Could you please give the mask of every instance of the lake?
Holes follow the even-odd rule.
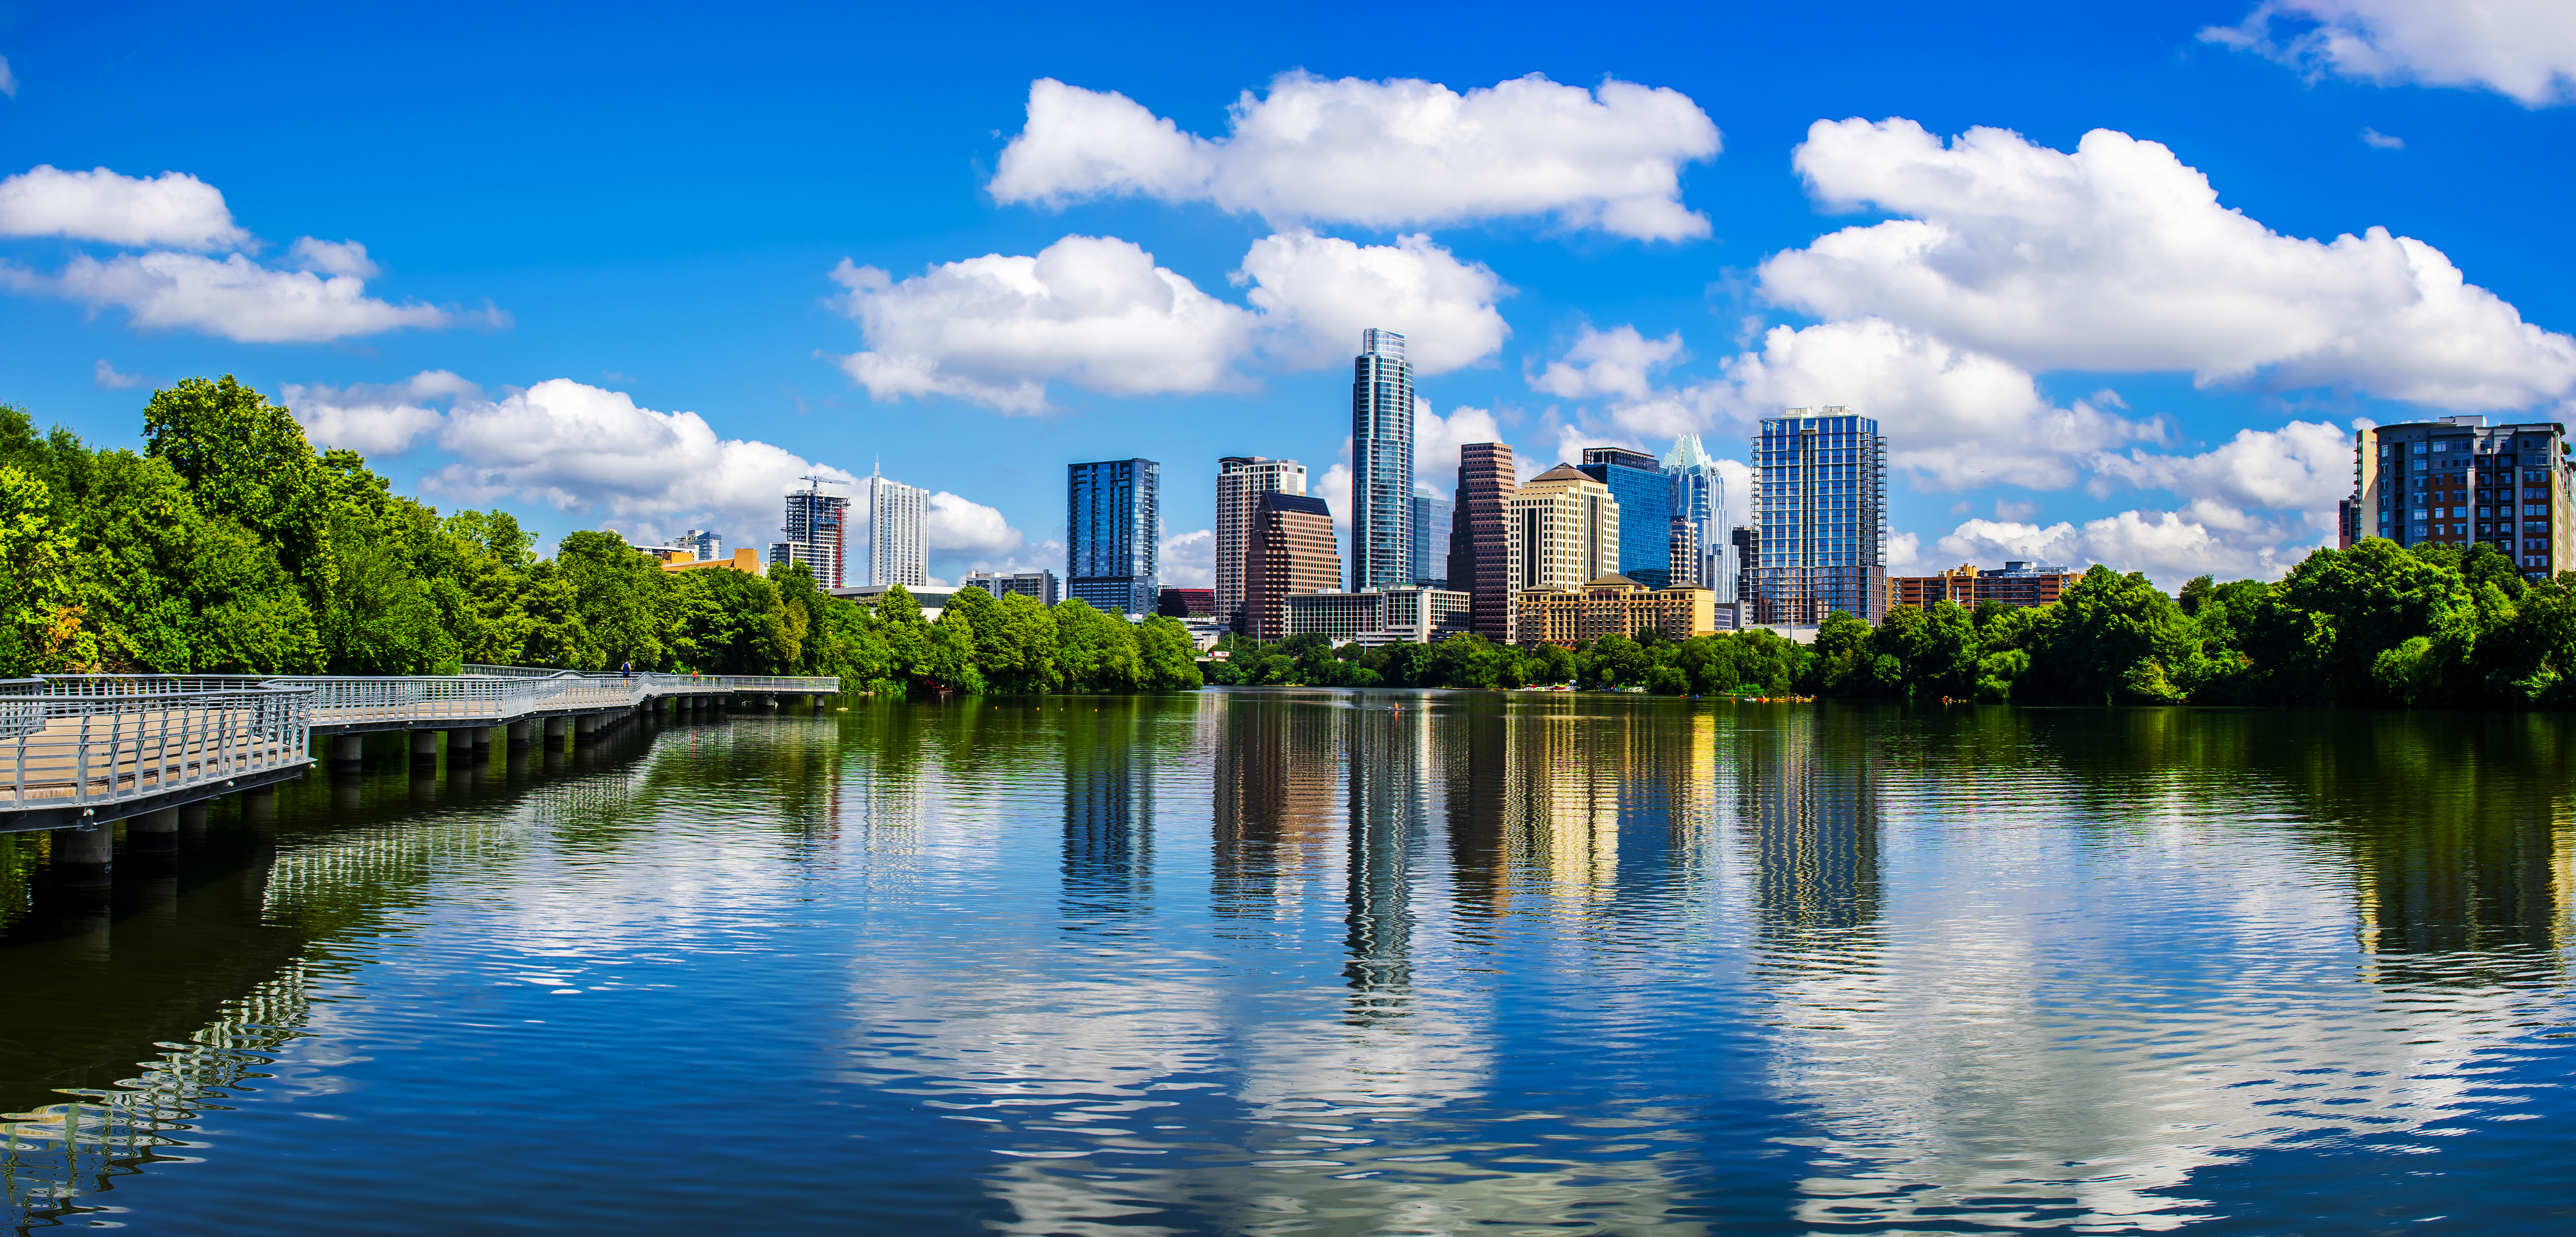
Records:
[[[1885,1233],[1994,1231],[2280,1233],[2570,1232],[2571,934],[2576,934],[2575,719],[2542,715],[1705,703],[1607,695],[1218,690],[1159,698],[960,699],[633,724],[594,746],[415,774],[388,735],[365,776],[290,783],[267,819],[225,802],[173,858],[120,852],[112,894],[54,886],[32,836],[0,841],[0,1204],[21,1230],[111,1224],[157,1233]]]

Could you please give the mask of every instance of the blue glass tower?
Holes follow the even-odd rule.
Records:
[[[1159,591],[1159,463],[1146,458],[1073,464],[1069,467],[1068,562],[1066,593],[1106,612],[1118,614],[1153,614]]]
[[[1408,586],[1415,578],[1409,503],[1413,493],[1413,401],[1412,372],[1401,333],[1375,328],[1363,330],[1362,351],[1355,361],[1352,400],[1351,591]]]
[[[1874,419],[1851,415],[1846,407],[1789,409],[1780,417],[1763,419],[1752,443],[1756,473],[1754,525],[1758,532],[1759,565],[1755,573],[1754,622],[1767,625],[1813,626],[1838,609],[1875,624],[1885,610],[1884,446]]]
[[[1585,448],[1579,471],[1606,485],[1619,508],[1618,572],[1652,589],[1671,587],[1669,527],[1672,515],[1671,484],[1655,457],[1639,452],[1611,447]]]
[[[1411,505],[1411,543],[1415,566],[1414,575],[1416,583],[1447,587],[1447,548],[1450,544],[1454,507],[1453,502],[1425,490],[1415,493]]]

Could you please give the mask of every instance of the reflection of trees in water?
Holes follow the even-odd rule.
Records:
[[[383,937],[391,914],[418,907],[422,890],[453,874],[482,874],[548,854],[583,863],[645,834],[677,788],[706,785],[704,734],[695,750],[677,734],[651,745],[630,729],[572,759],[527,752],[508,765],[455,767],[427,779],[398,768],[362,779],[308,779],[282,787],[274,821],[252,828],[230,803],[216,806],[216,825],[169,859],[119,862],[111,901],[82,900],[42,888],[41,871],[5,946],[14,989],[45,993],[46,1018],[10,1024],[0,1055],[0,1192],[20,1225],[83,1211],[74,1199],[151,1165],[207,1158],[209,1146],[193,1127],[202,1111],[265,1085],[263,1072],[311,1026],[310,997],[353,963],[337,956],[342,943]],[[547,922],[542,908],[518,927],[536,936],[560,932],[592,945],[619,927],[593,914],[576,925]],[[813,746],[815,739],[782,732],[748,741],[752,749]],[[668,908],[638,912],[668,930]],[[735,806],[736,817],[770,820],[769,812]],[[33,856],[34,838],[0,844]],[[821,761],[790,765],[822,777]],[[185,1158],[154,1150],[183,1145]]]

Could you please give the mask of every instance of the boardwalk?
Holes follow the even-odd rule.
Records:
[[[520,738],[539,719],[582,719],[584,725],[624,717],[668,698],[833,694],[840,688],[837,678],[796,676],[590,675],[522,668],[470,666],[459,676],[54,676],[0,683],[0,832],[79,826],[155,812],[301,775],[310,765],[313,736],[333,736],[336,752],[355,758],[357,735],[383,731],[419,731],[416,744],[435,744],[434,731],[469,733],[507,725]]]

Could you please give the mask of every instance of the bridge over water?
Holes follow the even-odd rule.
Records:
[[[51,855],[57,866],[107,865],[113,842],[106,825],[126,820],[130,835],[174,840],[183,817],[226,795],[262,796],[312,768],[317,737],[327,744],[331,770],[353,772],[361,766],[365,734],[408,731],[411,759],[435,764],[442,732],[450,762],[505,745],[579,743],[652,710],[693,711],[739,701],[771,709],[785,700],[809,705],[840,690],[837,677],[587,673],[471,664],[456,676],[240,676],[76,675],[0,682],[0,833],[58,829]]]

